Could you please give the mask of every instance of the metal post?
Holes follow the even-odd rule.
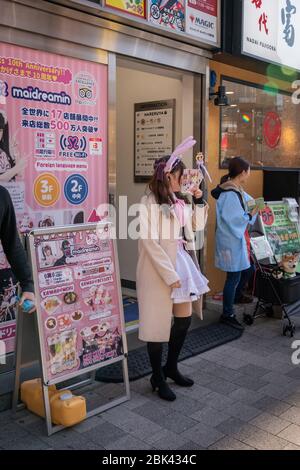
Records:
[[[16,413],[18,406],[19,399],[20,379],[21,370],[22,354],[23,325],[24,319],[23,317],[24,313],[20,307],[18,307],[18,313],[16,329],[16,339],[15,362],[15,379],[13,396],[12,405],[12,409],[14,413]]]

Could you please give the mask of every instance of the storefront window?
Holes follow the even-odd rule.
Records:
[[[248,160],[254,168],[270,167],[285,168],[300,168],[300,140],[298,136],[300,128],[300,106],[293,103],[291,94],[274,88],[259,86],[246,82],[238,81],[223,76],[221,84],[225,86],[230,106],[221,109],[220,163],[221,168],[225,168],[228,164],[229,159],[235,156],[242,156]]]

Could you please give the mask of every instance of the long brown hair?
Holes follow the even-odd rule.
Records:
[[[175,203],[174,194],[171,189],[171,185],[166,173],[162,172],[161,178],[158,176],[159,168],[160,164],[166,163],[171,156],[165,156],[156,160],[154,168],[155,170],[153,175],[150,181],[148,186],[149,190],[153,193],[156,201],[159,205],[166,204],[171,205]],[[182,160],[178,158],[178,161],[173,168],[170,173],[173,174],[179,172],[178,178],[181,178],[186,167]],[[176,197],[183,200],[188,203],[191,202],[181,193],[176,191]]]
[[[231,179],[234,179],[245,171],[247,172],[250,167],[250,165],[246,160],[241,157],[238,156],[233,158],[229,161],[228,172],[229,173],[221,177],[220,183],[222,184],[226,182]]]

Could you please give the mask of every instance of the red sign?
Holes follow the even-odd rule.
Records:
[[[281,135],[281,120],[278,114],[274,112],[268,112],[265,117],[264,119],[263,126],[263,133],[265,142],[268,147],[273,148],[277,147],[280,141]]]
[[[266,206],[264,210],[261,213],[263,224],[267,226],[272,226],[275,220],[273,211],[272,210],[269,206]]]
[[[217,17],[217,10],[218,12],[217,4],[217,0],[188,0],[188,6],[202,12],[203,13]]]

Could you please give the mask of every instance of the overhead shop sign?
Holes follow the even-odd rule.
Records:
[[[173,33],[178,33],[186,38],[196,39],[200,42],[219,47],[220,13],[220,0],[119,0],[103,0],[103,9],[112,12],[125,18],[135,19],[140,22],[149,24],[153,27]]]
[[[242,52],[244,54],[270,62],[300,70],[300,56],[299,52],[300,44],[300,0],[243,0],[243,13]]]

